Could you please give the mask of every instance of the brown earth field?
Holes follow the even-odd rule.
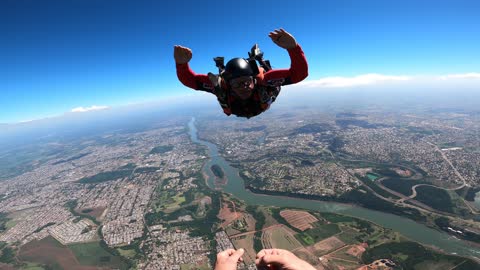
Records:
[[[356,245],[350,246],[352,247],[348,249],[347,253],[352,256],[359,258],[361,258],[362,254],[366,251],[366,245],[362,244],[358,244],[360,245]]]
[[[222,222],[221,227],[225,228],[229,224],[233,221],[241,217],[242,215],[243,214],[236,211],[231,211],[230,207],[228,206],[233,206],[234,204],[233,202],[229,201],[223,201],[222,206],[217,217],[222,220],[224,220],[224,222]],[[235,208],[236,207],[232,208],[235,209]]]
[[[337,249],[346,245],[346,244],[335,236],[332,236],[314,244],[310,249],[314,254],[319,255],[327,254],[327,253]]]
[[[312,228],[311,222],[312,223],[316,222],[319,220],[309,213],[304,211],[284,210],[280,212],[280,214],[290,225],[302,231]]]
[[[335,269],[357,269],[363,265],[359,257],[364,249],[362,245],[349,245],[337,249],[324,256],[321,256],[323,265],[328,268]]]
[[[80,270],[89,270],[108,269],[90,266],[84,266],[79,263],[72,251],[67,248],[68,247],[63,246],[50,236],[39,241],[33,241],[23,246],[20,250],[18,258],[23,261],[26,261],[38,263],[46,265],[57,265],[63,269]]]

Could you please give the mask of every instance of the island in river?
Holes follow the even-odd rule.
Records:
[[[210,168],[215,177],[215,186],[217,187],[220,185],[225,185],[227,182],[227,178],[222,168],[217,164],[213,164]]]

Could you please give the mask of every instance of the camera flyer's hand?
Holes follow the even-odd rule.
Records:
[[[244,248],[243,250],[242,248],[237,250],[231,249],[226,250],[221,252],[217,254],[217,259],[215,267],[215,270],[237,270],[237,264],[243,260]]]
[[[311,265],[305,261],[299,258],[291,252],[287,250],[279,249],[263,249],[257,254],[255,262],[258,269],[275,270],[315,270],[315,268]]]

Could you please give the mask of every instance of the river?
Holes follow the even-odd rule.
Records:
[[[394,215],[371,210],[356,206],[339,203],[314,200],[301,199],[281,196],[275,196],[252,193],[244,187],[244,181],[239,175],[239,170],[233,167],[219,154],[217,146],[209,142],[198,139],[195,124],[195,117],[188,124],[190,137],[193,142],[206,146],[208,150],[210,158],[203,168],[204,174],[208,176],[207,183],[212,189],[215,177],[210,169],[212,165],[216,164],[222,168],[228,180],[227,184],[222,187],[222,191],[229,193],[241,200],[250,205],[263,205],[283,207],[294,207],[323,212],[331,212],[355,217],[367,220],[398,232],[412,240],[416,241],[425,245],[437,247],[449,253],[464,256],[468,256],[476,258],[480,257],[480,249],[469,246],[468,244],[443,232],[437,231],[415,222],[409,219]]]

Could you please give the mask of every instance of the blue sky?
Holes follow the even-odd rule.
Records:
[[[65,0],[61,1],[15,0],[1,0],[0,8],[0,123],[10,123],[59,115],[78,107],[105,106],[111,107],[159,100],[165,97],[188,94],[192,91],[179,83],[176,77],[173,56],[173,46],[177,44],[189,47],[193,50],[192,68],[200,74],[215,70],[212,58],[221,54],[227,58],[245,56],[254,43],[258,43],[275,67],[281,68],[290,66],[287,53],[273,44],[268,37],[269,31],[282,27],[294,35],[305,51],[310,67],[309,80],[318,80],[327,77],[352,77],[371,73],[401,76],[462,74],[480,72],[480,1],[379,0],[281,1],[275,0],[231,2],[227,1],[155,1]]]

